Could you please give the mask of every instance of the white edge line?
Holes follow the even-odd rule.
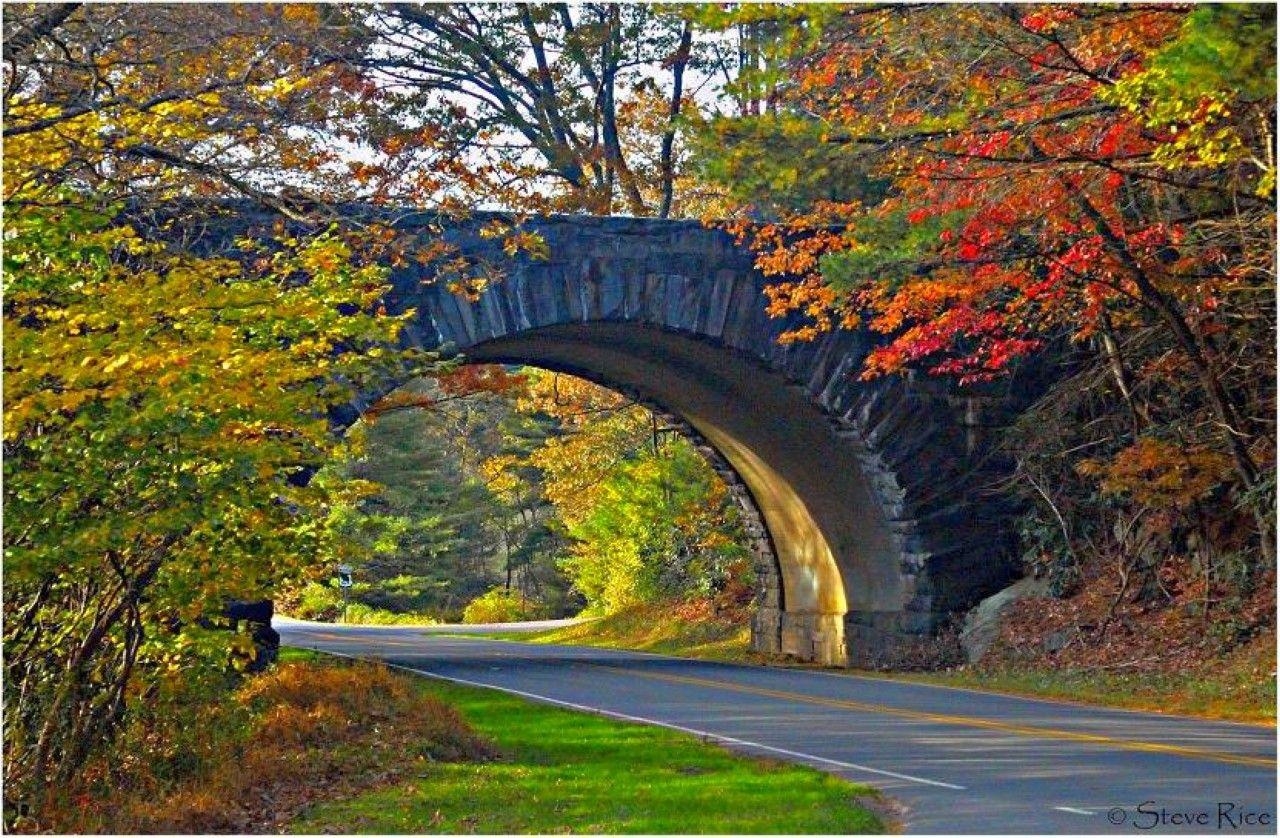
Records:
[[[840,672],[799,667],[746,664],[733,661],[706,659],[638,650],[564,643],[544,644],[510,638],[499,638],[477,633],[454,633],[451,639],[472,639],[500,643],[523,643],[529,645],[554,646],[595,651],[616,652],[623,656],[638,655],[707,664],[737,669],[761,669],[769,671],[811,675],[848,680],[852,679],[971,693],[998,698],[1019,700],[1057,706],[1143,716],[1156,719],[1242,727],[1274,733],[1276,728],[1271,724],[1214,718],[1151,710],[1090,704],[1086,701],[997,691],[992,689],[935,683],[898,678],[891,674],[876,675],[855,671]],[[330,626],[335,624],[311,623],[316,626]],[[426,635],[448,633],[427,631]],[[399,628],[423,628],[409,625]]]
[[[1060,811],[1082,815],[1092,815],[1096,814],[1095,812],[1083,809],[1066,806],[1055,806],[1054,809]]]
[[[512,688],[450,676],[380,660],[384,665],[434,679],[503,692],[541,702],[625,721],[660,727],[730,745],[761,750],[806,761],[848,770],[858,771],[926,785],[956,790],[966,790],[963,786],[831,759],[754,742],[656,720],[574,703]],[[319,648],[313,650],[355,660],[362,660],[358,656]]]

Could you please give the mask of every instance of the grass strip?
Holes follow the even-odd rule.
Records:
[[[534,632],[506,632],[484,633],[485,637],[534,643],[590,646],[623,649],[731,662],[751,662],[763,660],[750,650],[750,628],[744,625],[728,623],[712,619],[687,619],[672,614],[671,606],[636,606],[615,614],[565,627]]]
[[[299,833],[503,833],[824,834],[884,832],[885,824],[869,807],[878,805],[877,791],[803,766],[738,755],[688,736],[659,728],[625,723],[530,702],[507,694],[422,679],[420,690],[455,707],[477,733],[489,739],[501,754],[497,761],[478,763],[429,763],[396,784],[338,800],[317,803],[288,825]]]

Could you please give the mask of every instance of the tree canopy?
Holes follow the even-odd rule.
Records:
[[[256,255],[247,262],[205,252],[139,222],[160,201],[243,192],[287,212],[288,201],[272,188],[268,172],[289,170],[320,147],[296,130],[330,103],[313,97],[330,65],[298,44],[322,42],[313,11],[262,7],[15,7],[6,10],[4,128],[4,597],[6,794],[35,794],[70,777],[119,724],[127,702],[167,679],[188,677],[201,666],[226,667],[228,646],[244,654],[247,637],[216,636],[202,625],[231,599],[262,598],[275,582],[332,550],[319,522],[328,506],[361,490],[357,483],[292,480],[342,447],[331,433],[326,412],[387,370],[418,362],[392,349],[404,317],[388,317],[381,306],[386,270],[360,258],[349,235],[322,226],[304,237],[281,231],[274,240],[242,244]]]
[[[767,78],[778,81],[776,107],[759,118],[718,120],[703,140],[705,171],[736,194],[742,219],[730,226],[757,250],[759,267],[778,281],[769,289],[770,313],[800,318],[783,340],[804,342],[833,329],[866,328],[882,337],[859,375],[929,374],[989,388],[1051,349],[1073,372],[1032,411],[1011,445],[1029,501],[1040,506],[1044,524],[1028,522],[1031,548],[1072,566],[1083,541],[1097,554],[1111,541],[1150,581],[1168,554],[1199,554],[1208,578],[1224,570],[1222,554],[1242,549],[1238,533],[1250,530],[1253,578],[1274,568],[1275,365],[1275,9],[1253,5],[991,5],[857,6],[805,15],[815,36],[778,50]],[[759,143],[772,135],[785,138],[776,155]],[[1154,541],[1135,547],[1137,520]],[[1187,532],[1197,532],[1200,547],[1186,547]],[[1115,536],[1104,530],[1117,514]]]

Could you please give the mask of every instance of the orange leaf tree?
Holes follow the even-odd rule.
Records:
[[[885,336],[860,373],[866,378],[918,369],[971,384],[1002,377],[1017,361],[1053,344],[1093,352],[1109,372],[1132,436],[1163,435],[1193,448],[1218,450],[1235,474],[1218,476],[1256,515],[1261,551],[1272,561],[1274,462],[1273,387],[1275,11],[1257,6],[977,6],[855,7],[825,20],[818,44],[792,55],[777,112],[753,123],[726,119],[714,126],[710,173],[729,178],[749,161],[764,164],[775,189],[741,197],[745,219],[771,218],[773,223],[736,224],[758,251],[760,268],[779,280],[769,291],[770,313],[799,317],[784,340],[805,340],[832,328],[864,326]],[[763,132],[801,139],[785,159],[772,160],[751,142]]]

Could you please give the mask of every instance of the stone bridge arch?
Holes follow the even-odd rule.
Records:
[[[989,429],[1005,425],[1024,399],[1011,386],[965,393],[940,380],[892,377],[864,383],[857,375],[877,336],[863,331],[832,332],[811,343],[780,345],[776,338],[793,323],[766,316],[763,278],[749,252],[725,233],[691,221],[560,215],[533,219],[523,225],[544,237],[551,257],[510,256],[480,230],[503,214],[477,213],[469,219],[441,225],[436,215],[402,215],[394,224],[401,232],[450,241],[467,260],[499,266],[505,276],[472,302],[452,293],[422,265],[393,268],[387,309],[417,313],[402,335],[406,344],[462,354],[468,361],[520,363],[569,372],[631,395],[673,417],[708,457],[748,511],[761,586],[752,634],[755,649],[828,664],[899,667],[928,657],[939,629],[1015,575],[1010,509],[988,488],[1008,471],[988,447]],[[208,227],[226,245],[228,231],[269,229],[274,220],[240,207],[226,228]],[[346,207],[346,211],[386,218],[382,209]],[[370,393],[353,407],[358,411],[382,393]]]
[[[755,548],[762,585],[752,637],[756,649],[831,664],[896,665],[907,661],[956,615],[1009,580],[1014,571],[1007,508],[987,491],[1002,465],[989,456],[986,428],[1005,424],[1016,400],[1005,392],[959,393],[943,382],[902,378],[860,382],[856,374],[876,337],[866,332],[836,332],[809,344],[780,345],[775,338],[791,324],[766,316],[762,278],[750,254],[726,234],[695,222],[554,215],[524,224],[545,238],[551,258],[510,257],[480,231],[493,217],[482,214],[447,227],[443,236],[468,259],[501,265],[506,276],[471,303],[435,282],[426,267],[403,267],[393,272],[388,308],[418,312],[405,334],[406,343],[461,352],[469,361],[523,363],[573,373],[625,392],[677,418],[759,518]],[[417,222],[406,218],[396,226],[409,231]]]

